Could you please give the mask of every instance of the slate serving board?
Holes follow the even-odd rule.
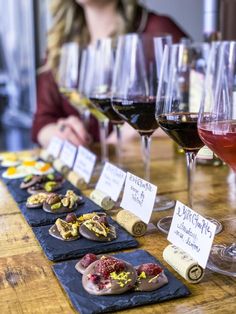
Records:
[[[88,253],[92,253],[96,254],[105,253],[109,252],[116,251],[128,248],[133,248],[138,246],[138,242],[127,232],[122,228],[114,221],[110,218],[108,218],[109,223],[116,227],[117,239],[109,242],[101,242],[93,241],[86,239],[82,237],[77,240],[73,241],[62,241],[53,237],[49,233],[49,229],[52,225],[37,227],[33,227],[32,229],[36,236],[45,254],[49,260],[53,261],[57,261],[69,259],[73,259],[84,255]]]
[[[24,201],[24,203],[19,204],[19,207],[27,222],[33,227],[41,226],[46,225],[53,224],[56,220],[58,218],[63,218],[67,215],[64,213],[59,213],[57,214],[45,212],[42,208],[32,209],[27,208]],[[83,196],[84,200],[83,204],[79,205],[77,210],[73,211],[74,214],[75,212],[76,216],[78,216],[86,213],[93,212],[97,212],[102,211],[102,208],[97,205],[89,199],[87,197]],[[73,190],[77,193],[78,193],[74,188]]]
[[[81,280],[83,276],[75,270],[75,265],[78,261],[68,261],[66,262],[58,263],[52,266],[55,273],[60,283],[64,289],[75,308],[78,311],[82,314],[91,314],[111,312],[134,307],[161,302],[181,297],[187,296],[191,293],[182,282],[177,279],[165,268],[165,273],[168,278],[168,284],[155,291],[147,292],[129,292],[119,295],[99,296],[91,295],[83,289]],[[136,251],[125,253],[120,253],[113,256],[124,259],[135,266],[144,263],[156,262],[163,267],[163,265],[147,252],[143,250],[136,250]]]

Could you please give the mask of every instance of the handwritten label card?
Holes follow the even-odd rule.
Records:
[[[183,204],[177,200],[173,218],[167,239],[173,244],[180,248],[190,255],[205,269],[207,262],[209,256],[215,233],[216,229],[216,225],[211,222],[199,214]]]
[[[95,165],[96,159],[96,155],[89,151],[89,150],[82,146],[79,146],[78,151],[78,153],[75,161],[74,168],[73,170],[78,174],[84,179],[86,183],[89,183],[92,175],[93,170]]]
[[[57,158],[59,155],[64,142],[63,140],[57,137],[53,137],[50,142],[48,147],[47,148],[48,153],[51,155],[55,158]]]
[[[128,172],[127,173],[123,197],[121,203],[121,207],[131,212],[140,218],[144,223],[149,223],[153,208],[157,191],[157,187],[154,185]]]
[[[60,155],[60,160],[66,165],[70,168],[72,168],[73,167],[74,161],[77,151],[77,147],[70,143],[71,142],[65,141]]]
[[[100,191],[111,197],[113,201],[117,201],[123,186],[126,177],[126,173],[122,170],[115,166],[110,163],[106,162],[100,177],[98,181],[95,189]]]

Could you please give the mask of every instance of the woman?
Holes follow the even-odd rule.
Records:
[[[77,112],[60,93],[56,84],[56,80],[60,56],[60,48],[66,42],[76,41],[83,46],[93,43],[102,38],[131,32],[146,33],[157,36],[167,33],[172,35],[175,43],[182,37],[186,37],[185,33],[168,17],[147,12],[147,10],[137,4],[137,0],[52,0],[52,15],[54,23],[48,35],[48,53],[46,65],[40,69],[40,73],[37,78],[37,108],[33,124],[32,136],[34,141],[38,142],[41,146],[46,147],[53,136],[59,136],[60,138],[69,140],[76,145],[87,145],[91,139],[98,140],[97,122],[91,118],[87,132]]]

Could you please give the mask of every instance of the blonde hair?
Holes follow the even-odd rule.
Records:
[[[64,43],[74,41],[83,46],[89,43],[89,33],[87,27],[83,9],[75,0],[52,0],[51,5],[51,9],[53,24],[48,34],[47,53],[47,60],[46,64],[40,72],[51,69],[56,76],[60,59],[60,48]],[[137,0],[118,0],[118,8],[121,17],[120,21],[120,25],[118,25],[116,35],[129,32],[135,31],[135,26],[134,28],[136,18],[143,9],[137,4]]]

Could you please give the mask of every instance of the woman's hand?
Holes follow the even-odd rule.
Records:
[[[91,142],[91,138],[87,131],[86,130],[83,123],[80,119],[75,116],[68,116],[70,117],[60,119],[55,123],[49,124],[42,128],[39,133],[38,136],[38,140],[42,147],[47,147],[50,141],[53,136],[56,136],[64,140],[68,140],[69,141],[76,146],[82,145],[86,146],[90,144]]]

